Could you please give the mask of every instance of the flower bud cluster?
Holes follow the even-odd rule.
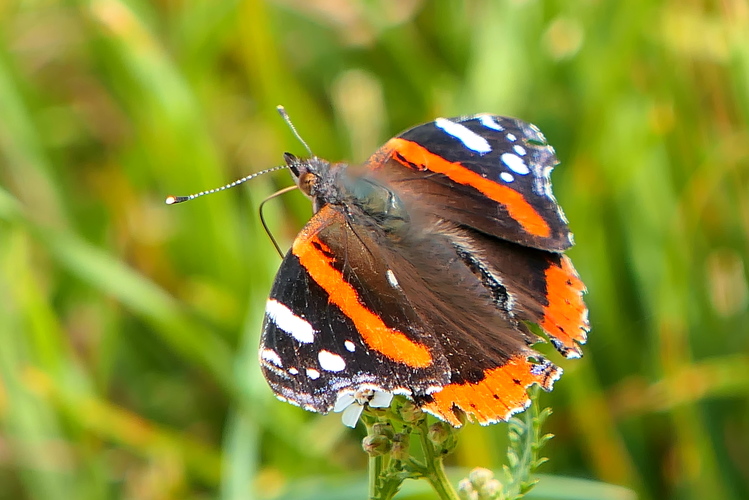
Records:
[[[475,468],[469,474],[468,478],[461,480],[458,486],[458,494],[462,500],[493,500],[498,499],[502,491],[502,485],[494,476],[493,472],[484,468]]]

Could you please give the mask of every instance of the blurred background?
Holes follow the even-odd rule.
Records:
[[[557,435],[546,448],[545,478],[533,498],[633,498],[622,485],[642,499],[749,499],[749,316],[748,307],[749,171],[749,5],[743,0],[635,0],[627,2],[542,0],[356,0],[3,0],[0,4],[0,499],[179,499],[364,498],[367,462],[360,448],[361,430],[346,430],[337,416],[319,417],[275,400],[258,371],[256,352],[265,299],[280,261],[258,223],[257,203],[291,180],[285,172],[264,176],[240,188],[175,207],[164,206],[164,196],[205,190],[282,162],[282,151],[305,153],[274,109],[282,103],[317,156],[361,162],[392,134],[435,117],[487,112],[519,117],[540,126],[562,161],[553,176],[555,190],[578,242],[569,253],[587,285],[592,330],[583,360],[561,360],[565,375],[541,402],[555,409],[546,429]],[[504,454],[506,425],[466,427],[450,466],[500,468]],[[268,204],[269,224],[285,249],[312,212],[298,191]],[[401,498],[432,498],[427,490],[413,491]]]

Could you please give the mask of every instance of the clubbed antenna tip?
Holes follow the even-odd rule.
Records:
[[[310,157],[314,156],[310,148],[307,143],[303,140],[301,136],[296,129],[291,120],[285,109],[282,105],[278,105],[276,109],[292,131],[296,137],[306,149]]]
[[[166,198],[165,202],[167,205],[171,205],[181,203],[189,200],[191,198],[188,196],[173,196],[171,195]]]

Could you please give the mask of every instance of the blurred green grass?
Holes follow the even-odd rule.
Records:
[[[256,217],[257,202],[290,180],[283,174],[255,180],[249,186],[170,209],[163,205],[164,196],[204,190],[281,162],[281,151],[303,151],[273,109],[284,103],[303,136],[320,157],[361,161],[393,133],[432,118],[485,111],[517,116],[539,125],[563,161],[552,178],[578,242],[570,253],[587,286],[593,328],[583,361],[561,362],[567,373],[543,402],[554,407],[547,479],[537,498],[626,498],[620,489],[571,480],[584,477],[631,488],[641,498],[749,498],[749,322],[747,282],[749,214],[749,7],[741,0],[720,3],[636,0],[631,2],[493,1],[189,1],[96,0],[59,2],[7,0],[0,5],[0,499],[217,498],[333,497],[332,487],[345,494],[355,473],[363,496],[365,463],[356,432],[345,431],[337,417],[317,417],[274,400],[258,371],[256,351],[264,301],[279,262]],[[452,465],[500,468],[506,429],[467,427]],[[311,212],[298,192],[270,205],[269,221],[286,246]],[[324,481],[319,489],[304,487],[308,480]]]

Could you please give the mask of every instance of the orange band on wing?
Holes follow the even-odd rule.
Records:
[[[431,395],[433,400],[423,405],[422,409],[442,419],[456,427],[460,427],[462,423],[455,410],[460,409],[472,419],[483,425],[507,420],[514,414],[526,408],[530,400],[526,388],[535,383],[547,390],[551,389],[554,381],[561,375],[561,370],[547,361],[541,365],[531,363],[523,353],[512,357],[505,365],[486,371],[484,379],[477,383],[449,384],[440,391]]]
[[[587,309],[583,301],[582,295],[585,291],[585,286],[578,276],[568,257],[564,256],[561,260],[561,267],[552,264],[545,272],[548,305],[544,308],[542,320],[539,325],[548,335],[562,344],[565,349],[569,350],[568,357],[578,357],[581,353],[577,343],[584,343],[589,326],[587,320]]]
[[[541,237],[549,237],[551,233],[550,226],[542,217],[524,198],[522,194],[507,186],[488,179],[458,163],[450,162],[426,149],[417,143],[400,138],[394,138],[387,142],[380,150],[385,151],[389,149],[401,156],[407,161],[430,171],[443,174],[457,183],[473,187],[490,199],[504,206],[510,215],[524,230],[533,235]],[[398,155],[392,155],[398,161]]]
[[[329,294],[329,301],[338,307],[353,323],[368,346],[393,360],[420,369],[428,366],[434,361],[427,347],[412,341],[401,332],[387,327],[380,318],[361,303],[355,290],[332,265],[333,259],[328,248],[316,236],[309,239],[297,238],[292,250],[314,281]]]

